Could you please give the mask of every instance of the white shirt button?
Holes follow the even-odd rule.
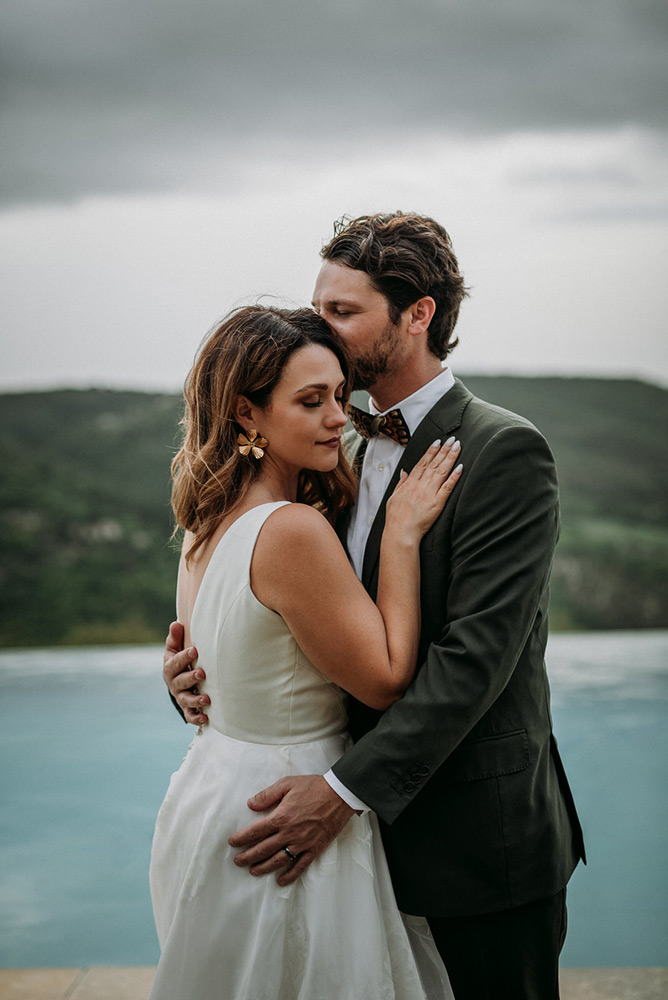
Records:
[[[382,463],[378,463],[378,471],[382,472],[384,469],[384,463],[380,462]]]

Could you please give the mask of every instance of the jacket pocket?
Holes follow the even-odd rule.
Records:
[[[527,731],[523,729],[461,744],[453,753],[443,766],[445,779],[452,782],[469,782],[506,775],[522,771],[528,767],[530,759]]]

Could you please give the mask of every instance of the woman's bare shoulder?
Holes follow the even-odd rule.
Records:
[[[305,591],[317,592],[324,580],[345,582],[352,571],[344,550],[334,530],[325,517],[311,506],[292,502],[272,512],[263,525],[256,544],[251,567],[251,581],[254,592],[260,601],[275,610],[280,610],[294,600],[303,600]]]
[[[305,528],[311,530],[325,529],[332,531],[331,526],[325,516],[313,506],[298,502],[291,502],[283,505],[271,513],[265,522],[266,526],[273,526],[281,530],[288,531],[299,530]]]
[[[329,539],[338,542],[336,533],[324,515],[310,505],[295,502],[284,505],[271,513],[263,525],[258,542],[264,538],[265,543],[279,543],[283,546],[288,545],[302,547],[320,546]]]

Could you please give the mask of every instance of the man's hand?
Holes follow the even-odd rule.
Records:
[[[182,710],[186,721],[195,725],[204,725],[208,723],[208,717],[202,709],[210,703],[209,695],[199,695],[197,684],[206,678],[202,668],[192,666],[198,654],[194,647],[183,650],[184,636],[184,626],[176,621],[170,624],[163,660],[163,677],[170,693]]]
[[[281,886],[293,883],[339,834],[355,811],[344,802],[320,775],[286,776],[248,800],[248,807],[256,811],[265,811],[276,806],[270,814],[229,838],[230,846],[248,848],[234,858],[238,866],[250,866],[250,873],[257,876],[283,870],[277,881]],[[284,851],[285,847],[299,859],[291,864]]]

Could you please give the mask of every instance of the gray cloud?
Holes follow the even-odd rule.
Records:
[[[344,158],[364,139],[390,148],[424,134],[483,133],[516,129],[596,128],[633,123],[664,131],[668,125],[668,12],[660,0],[489,0],[339,0],[336,4],[310,0],[190,0],[145,0],[7,0],[2,17],[5,166],[1,196],[7,201],[76,198],[87,194],[160,190],[190,187],[217,188],[241,182],[244,158],[270,155],[276,144],[317,151]]]

